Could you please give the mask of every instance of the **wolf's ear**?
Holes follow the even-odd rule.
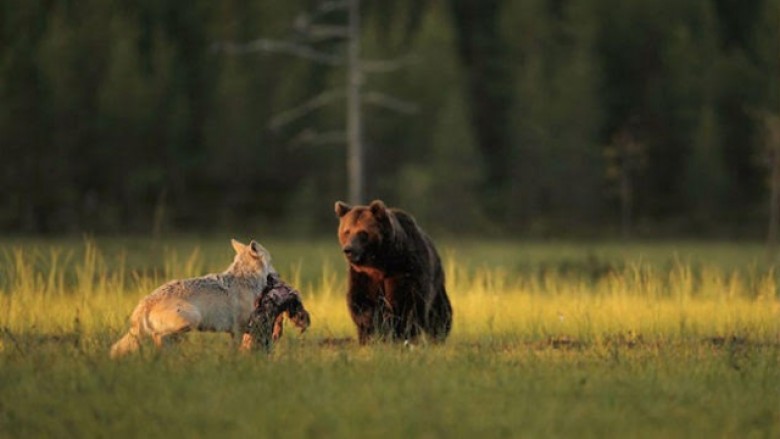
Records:
[[[248,246],[251,254],[254,256],[258,257],[262,255],[262,253],[261,246],[255,240],[251,240]]]
[[[266,249],[255,240],[251,240],[250,244],[248,246],[250,250],[250,254],[255,257],[259,259],[263,259],[265,262],[269,262],[269,255]]]
[[[236,252],[237,253],[241,253],[246,247],[247,246],[238,241],[234,239],[231,239],[231,242],[232,246]]]
[[[337,201],[335,204],[335,208],[334,208],[336,215],[340,218],[342,217],[349,212],[352,208],[352,207],[345,203],[341,201]]]

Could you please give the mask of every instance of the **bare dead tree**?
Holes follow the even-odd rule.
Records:
[[[361,90],[363,78],[363,73],[360,67],[360,23],[359,0],[349,0],[348,41],[347,107],[348,157],[348,162],[347,166],[349,178],[349,201],[353,204],[361,204],[365,201],[364,197],[365,187],[363,131],[361,116]]]
[[[345,88],[325,91],[294,107],[274,115],[269,122],[269,128],[276,130],[338,100],[346,98],[346,132],[330,131],[322,134],[308,127],[293,137],[293,144],[347,143],[348,201],[353,204],[365,203],[365,150],[363,136],[362,104],[375,105],[395,112],[409,114],[417,111],[417,105],[401,99],[374,91],[366,93],[363,89],[365,75],[369,73],[385,73],[398,70],[410,62],[411,58],[395,60],[364,60],[361,56],[361,37],[360,0],[324,0],[313,11],[301,14],[295,19],[292,27],[300,39],[295,41],[261,38],[245,43],[222,42],[213,44],[212,50],[231,54],[262,53],[276,53],[290,55],[321,64],[337,67],[346,66]],[[342,39],[347,46],[346,56],[320,51],[311,45],[323,39]],[[347,26],[317,24],[325,15],[337,12],[347,13]]]

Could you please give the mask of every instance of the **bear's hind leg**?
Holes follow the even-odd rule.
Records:
[[[436,343],[444,342],[450,331],[452,326],[452,315],[453,313],[450,301],[443,286],[441,286],[437,291],[427,317],[427,331]]]

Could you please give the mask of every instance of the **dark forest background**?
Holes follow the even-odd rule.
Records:
[[[444,233],[534,236],[597,235],[763,237],[769,216],[770,180],[780,116],[780,0],[404,0],[363,0],[361,46],[365,59],[409,59],[401,70],[366,75],[364,87],[414,103],[418,111],[406,115],[366,103],[364,110],[368,199],[379,198],[413,212],[428,230]],[[346,149],[338,134],[345,124],[343,99],[272,130],[270,120],[321,92],[344,85],[345,67],[322,65],[281,53],[227,53],[214,48],[223,42],[248,42],[260,37],[299,42],[304,38],[293,26],[303,13],[317,9],[316,1],[0,0],[0,231],[6,233],[138,233],[242,227],[312,234],[333,231],[333,201],[347,198]],[[323,38],[312,44],[318,50],[343,55],[345,46],[339,38]],[[336,11],[318,16],[319,23],[343,26],[346,14]]]

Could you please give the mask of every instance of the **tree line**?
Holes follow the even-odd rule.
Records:
[[[367,74],[361,87],[368,92],[381,91],[414,103],[414,114],[398,114],[368,101],[363,105],[366,195],[411,210],[428,228],[454,232],[533,235],[619,233],[639,235],[708,233],[760,237],[768,217],[774,131],[780,109],[780,3],[776,0],[637,0],[469,0],[421,1],[361,0],[361,48],[364,59],[408,59],[400,70]],[[294,25],[323,1],[229,1],[1,0],[0,21],[0,230],[7,232],[141,232],[180,229],[207,230],[235,226],[315,233],[332,229],[332,202],[346,197],[345,104],[341,98],[278,127],[270,123],[280,113],[345,82],[345,68],[312,63],[281,53],[227,53],[213,48],[221,42],[244,43],[263,37],[293,42],[338,55],[346,50],[342,38],[304,35]],[[345,25],[346,15],[336,7],[317,16],[320,24]]]

